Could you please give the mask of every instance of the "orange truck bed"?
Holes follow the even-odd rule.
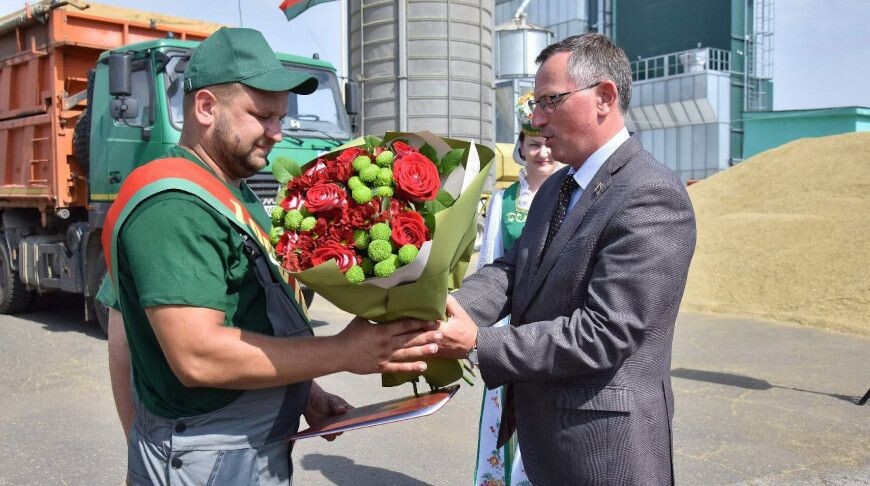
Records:
[[[201,40],[217,29],[220,25],[83,2],[69,1],[52,8],[47,0],[0,18],[0,207],[36,208],[43,212],[54,212],[64,208],[87,207],[87,172],[76,163],[72,148],[73,128],[86,103],[87,73],[93,68],[101,52],[136,42],[174,36],[180,39]]]

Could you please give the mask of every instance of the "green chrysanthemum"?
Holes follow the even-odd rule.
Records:
[[[284,228],[279,226],[275,226],[270,229],[269,235],[271,246],[276,246],[284,232]]]
[[[380,262],[388,258],[392,253],[392,246],[389,241],[381,240],[374,240],[369,244],[368,251],[369,256],[373,262]]]
[[[356,284],[362,283],[365,279],[365,275],[362,267],[355,265],[349,268],[345,274],[346,277],[349,282]]]
[[[375,264],[373,272],[375,277],[383,278],[391,276],[396,270],[396,263],[394,259],[388,258]]]
[[[378,170],[375,182],[377,186],[393,186],[393,172],[391,168],[387,167],[383,167]]]
[[[365,185],[362,181],[358,176],[351,176],[348,181],[347,186],[352,190],[356,189],[360,187],[364,187]]]
[[[373,240],[380,240],[389,241],[391,237],[391,230],[390,226],[386,223],[376,223],[370,228],[369,233]]]
[[[311,231],[315,227],[316,223],[316,218],[312,216],[308,216],[303,219],[299,225],[299,229],[303,231]]]
[[[359,204],[366,204],[372,200],[372,190],[365,186],[363,186],[352,190],[352,199]]]
[[[278,227],[283,226],[284,218],[286,214],[285,210],[280,206],[275,206],[272,210],[270,214],[271,220],[273,226]]]
[[[391,187],[381,186],[379,187],[375,187],[372,191],[373,195],[379,197],[392,197],[394,194],[394,189]]]
[[[363,182],[370,183],[375,181],[377,177],[379,172],[379,168],[374,165],[370,165],[360,170],[359,175],[360,178]]]
[[[394,153],[388,150],[380,153],[376,158],[376,164],[381,167],[389,167],[393,163],[394,157]]]
[[[295,230],[299,229],[300,225],[304,218],[303,213],[299,210],[291,210],[286,212],[284,219],[284,225],[285,229],[290,230]]]
[[[353,169],[357,172],[361,172],[363,169],[372,165],[372,161],[368,156],[364,155],[360,155],[354,159],[352,163]]]
[[[357,249],[366,249],[371,241],[371,238],[366,230],[354,230],[354,244]]]
[[[405,265],[411,263],[416,257],[419,251],[415,245],[411,244],[406,244],[401,247],[398,252],[398,260],[401,265]]]

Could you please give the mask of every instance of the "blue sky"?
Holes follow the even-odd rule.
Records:
[[[791,109],[857,105],[870,107],[870,0],[775,0],[774,109]],[[262,31],[275,50],[302,55],[311,55],[316,52],[323,58],[338,66],[340,61],[339,1],[317,5],[289,23],[278,8],[280,0],[241,0],[241,18],[239,10],[239,0],[184,1],[178,0],[103,0],[102,3],[212,21],[229,25],[251,27]],[[23,7],[23,1],[0,0],[0,16]]]

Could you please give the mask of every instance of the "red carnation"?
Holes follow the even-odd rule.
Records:
[[[440,181],[437,168],[433,162],[423,155],[415,152],[406,155],[398,159],[393,166],[393,178],[396,184],[396,195],[412,201],[420,202],[435,199],[440,187]]]
[[[329,183],[322,183],[313,186],[305,192],[305,206],[310,212],[315,213],[329,210],[338,207],[346,200],[347,196],[345,190],[335,184]]]
[[[429,231],[422,217],[418,212],[412,211],[405,211],[395,216],[392,220],[392,238],[395,243],[400,246],[407,244],[413,244],[419,249],[425,241],[429,240]]]
[[[353,250],[334,242],[329,242],[324,245],[319,247],[312,252],[311,257],[311,263],[312,267],[333,259],[335,260],[340,270],[344,272],[356,263],[356,254]]]

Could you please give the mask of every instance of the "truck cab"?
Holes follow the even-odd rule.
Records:
[[[163,39],[127,46],[121,51],[106,52],[100,57],[95,70],[90,118],[90,199],[95,212],[102,213],[114,199],[126,175],[142,164],[165,155],[179,141],[183,119],[183,76],[188,60],[196,42]],[[269,157],[270,163],[279,157],[286,157],[302,164],[342,144],[351,138],[351,128],[339,89],[339,83],[333,66],[320,60],[279,53],[278,58],[287,69],[304,72],[318,77],[318,90],[309,95],[290,94],[287,115],[281,124],[285,139],[275,145]],[[265,170],[247,181],[269,211],[273,205],[278,185],[271,173],[271,163]],[[113,54],[127,57],[119,76],[129,76],[129,96],[115,96],[110,91],[110,58]],[[116,108],[121,97],[130,108],[123,113]],[[99,216],[91,221],[98,222]]]

